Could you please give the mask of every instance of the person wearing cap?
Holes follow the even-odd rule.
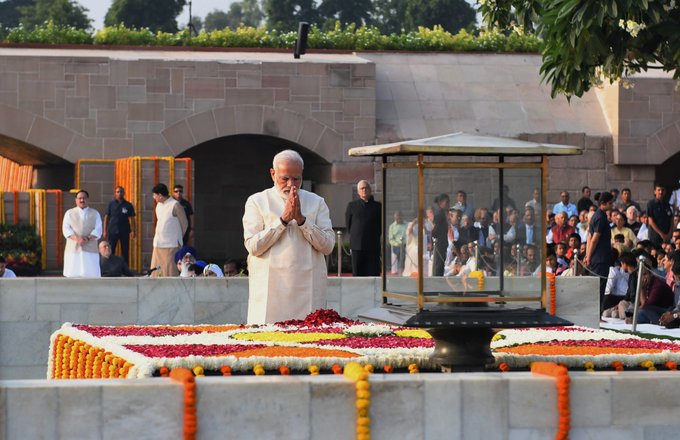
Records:
[[[224,275],[222,271],[219,267],[218,265],[210,263],[203,270],[203,276],[206,277],[224,277]]]
[[[152,267],[160,266],[160,269],[156,271],[151,275],[154,277],[174,277],[179,275],[176,263],[173,257],[183,244],[183,236],[188,227],[188,221],[183,208],[176,200],[169,196],[169,192],[167,186],[161,183],[152,188],[153,198],[156,203],[155,211],[157,220],[153,242],[153,249],[151,263]]]
[[[304,162],[300,154],[292,150],[284,150],[274,157],[270,173],[273,183],[272,187],[252,195],[247,199],[243,216],[244,246],[248,252],[249,290],[247,324],[261,324],[293,319],[303,319],[312,312],[326,306],[327,266],[324,256],[332,252],[336,242],[327,204],[323,198],[313,193],[301,189]]]

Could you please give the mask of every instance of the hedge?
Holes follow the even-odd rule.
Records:
[[[66,26],[58,26],[49,21],[42,26],[31,29],[20,27],[8,29],[0,27],[0,42],[15,44],[27,43],[61,45],[86,45],[165,46],[231,48],[293,48],[297,36],[295,32],[268,31],[265,27],[258,28],[241,26],[234,30],[229,28],[191,35],[186,29],[173,34],[162,32],[153,33],[148,28],[128,28],[123,25],[104,28],[95,32]],[[463,30],[454,35],[437,26],[432,29],[421,27],[416,31],[398,34],[383,35],[377,28],[351,25],[343,27],[338,24],[331,31],[323,31],[316,27],[311,28],[308,38],[308,49],[402,51],[498,52],[539,52],[543,41],[534,35],[517,32],[504,33],[497,30],[481,31],[477,36]]]

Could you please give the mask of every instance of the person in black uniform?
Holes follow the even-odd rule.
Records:
[[[665,189],[662,185],[657,183],[655,186],[655,198],[651,200],[647,203],[648,227],[649,240],[653,242],[657,247],[663,243],[668,241],[670,237],[673,213],[671,206],[666,200],[665,195]]]
[[[109,204],[103,222],[103,233],[102,238],[108,241],[111,246],[111,252],[115,251],[118,242],[120,241],[121,245],[121,253],[126,264],[129,264],[129,246],[130,236],[135,237],[136,230],[134,217],[135,213],[133,205],[125,199],[125,189],[121,186],[117,186],[114,191],[114,198]]]
[[[613,209],[614,199],[612,194],[608,192],[603,192],[598,200],[599,206],[592,218],[589,225],[589,234],[584,262],[594,273],[600,276],[600,313],[602,313],[604,305],[604,294],[610,266],[612,265],[611,256],[611,229],[605,211]]]
[[[188,244],[190,239],[193,238],[194,230],[194,225],[193,216],[194,212],[192,206],[190,202],[183,198],[183,186],[178,184],[173,187],[173,198],[178,201],[185,211],[186,216],[188,221],[188,227],[183,236],[183,244],[186,245]]]
[[[381,234],[381,203],[374,201],[370,184],[365,180],[360,180],[357,185],[357,191],[359,198],[349,203],[346,209],[346,224],[350,237],[350,245],[352,261],[352,276],[380,276],[380,264]]]

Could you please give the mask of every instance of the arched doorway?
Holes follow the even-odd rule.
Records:
[[[330,164],[318,155],[303,147],[290,141],[275,137],[263,135],[234,135],[214,139],[197,145],[182,153],[180,157],[191,157],[194,162],[194,193],[195,227],[194,244],[199,254],[200,259],[210,262],[220,263],[230,258],[245,258],[247,253],[243,245],[242,217],[247,196],[272,186],[272,181],[269,172],[274,154],[289,148],[298,151],[305,161],[304,188],[313,191],[316,183],[328,183],[330,179]]]
[[[661,165],[656,166],[655,171],[655,180],[665,186],[668,197],[673,190],[680,188],[680,153],[676,153],[663,162]]]

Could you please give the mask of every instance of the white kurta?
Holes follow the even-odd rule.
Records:
[[[274,186],[273,187],[248,197],[243,218],[244,244],[248,252],[249,285],[248,324],[260,324],[292,319],[301,319],[313,311],[326,305],[327,270],[324,256],[332,252],[335,242],[335,236],[329,216],[329,210],[323,198],[303,190],[298,191],[302,213],[307,221],[299,227],[294,219],[286,226],[281,223],[280,218],[284,211],[285,200]]]
[[[83,209],[76,207],[66,211],[62,224],[62,229],[63,235],[67,238],[74,234],[81,236],[95,236],[100,239],[102,233],[102,223],[100,214],[95,210],[88,207]],[[64,262],[63,275],[66,277],[100,277],[101,273],[100,269],[98,249],[94,246],[95,252],[84,251],[81,246],[76,245],[71,249],[67,242],[67,246],[64,255]],[[94,229],[90,231],[79,230],[75,230],[76,226],[71,224],[70,219],[70,213],[75,211],[79,214],[83,225],[87,222],[84,220],[91,216],[95,216]]]

